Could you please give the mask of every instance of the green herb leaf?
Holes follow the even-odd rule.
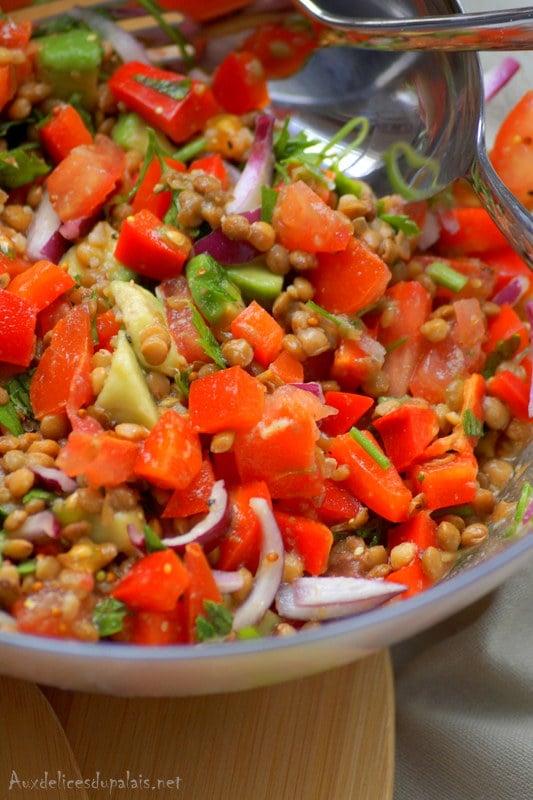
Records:
[[[530,505],[533,499],[533,485],[527,482],[522,487],[515,511],[513,522],[505,533],[506,538],[513,536],[516,532],[521,524],[525,521],[526,514],[529,510]],[[528,513],[528,519],[531,514]]]
[[[278,191],[270,187],[263,186],[261,192],[261,220],[268,223],[271,223],[274,209],[278,198]]]
[[[15,436],[20,436],[23,432],[23,426],[12,402],[10,400],[5,404],[0,406],[0,424],[6,428],[9,432]]]
[[[36,499],[41,500],[48,504],[52,503],[53,501],[57,499],[57,495],[52,492],[43,489],[33,488],[23,496],[22,499],[23,505],[31,501]]]
[[[389,469],[391,465],[391,462],[385,454],[356,427],[352,427],[350,430],[350,435],[373,459],[383,470]]]
[[[189,92],[191,87],[191,81],[188,77],[179,80],[161,79],[153,78],[140,74],[135,74],[133,77],[136,81],[152,89],[177,101],[183,100]]]
[[[199,642],[220,638],[228,635],[232,631],[233,617],[229,610],[221,603],[217,603],[211,600],[206,599],[204,602],[205,617],[201,614],[196,617],[196,635]]]
[[[143,533],[146,545],[146,549],[147,553],[149,553],[169,549],[163,543],[157,533],[150,526],[146,524],[143,528]]]
[[[7,380],[4,385],[9,397],[8,402],[0,407],[0,423],[6,427],[12,434],[17,436],[23,433],[22,419],[33,419],[33,410],[30,402],[29,391],[31,376],[29,373],[24,373]]]
[[[51,169],[49,165],[45,163],[39,155],[32,150],[24,147],[17,147],[5,152],[0,153],[0,186],[6,189],[12,189],[24,186],[49,173]]]
[[[219,367],[224,368],[228,365],[223,355],[221,349],[213,333],[205,321],[196,307],[191,302],[192,315],[192,322],[199,335],[199,342],[204,351]]]
[[[178,26],[169,25],[163,15],[163,10],[156,0],[139,0],[139,4],[149,13],[153,16],[161,29],[168,37],[170,41],[177,45],[184,60],[188,66],[193,66],[193,61],[189,49],[189,42],[183,34]]]
[[[97,603],[93,611],[92,620],[101,637],[107,637],[120,632],[123,626],[123,620],[127,613],[127,608],[124,603],[114,598],[109,597],[101,600]]]
[[[358,318],[352,322],[331,313],[313,301],[309,300],[306,305],[320,315],[327,319],[338,327],[340,332],[345,335],[352,334],[354,328],[358,328],[360,324]]]
[[[406,343],[408,341],[408,337],[404,335],[399,338],[393,342],[391,343],[385,348],[387,353],[389,353]]]
[[[443,262],[435,261],[428,265],[426,269],[426,274],[436,283],[454,292],[460,292],[468,282],[468,278],[464,275],[449,266]]]
[[[379,215],[382,220],[392,226],[395,230],[403,232],[407,236],[414,236],[420,234],[420,229],[416,222],[407,215],[401,214],[394,214],[384,213]]]
[[[479,437],[483,435],[484,426],[483,421],[478,418],[471,409],[467,409],[463,412],[462,421],[463,430],[466,436]]]
[[[21,575],[27,575],[31,574],[35,572],[36,564],[36,559],[30,559],[25,561],[18,563],[17,566],[17,572]]]

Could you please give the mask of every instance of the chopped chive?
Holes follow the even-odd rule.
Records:
[[[192,140],[178,150],[173,153],[172,156],[177,161],[187,162],[204,152],[205,152],[207,142],[205,137],[199,137]]]
[[[21,575],[25,575],[30,574],[34,572],[36,567],[36,563],[35,559],[31,559],[20,563],[17,566],[17,572]]]
[[[391,465],[391,463],[387,456],[372,442],[366,437],[362,431],[355,427],[351,427],[350,434],[352,437],[374,460],[383,470],[387,470]]]
[[[529,512],[530,504],[533,497],[533,485],[527,482],[523,485],[516,507],[513,522],[505,534],[506,538],[515,534],[520,524],[528,520],[531,515]]]
[[[420,234],[420,229],[416,222],[406,214],[397,214],[383,213],[379,215],[382,220],[390,225],[396,230],[402,232],[407,236],[414,236]]]
[[[386,353],[389,353],[396,349],[405,343],[408,339],[408,337],[404,335],[390,344],[384,349],[386,349]]]
[[[270,187],[263,186],[261,192],[261,221],[270,223],[272,220],[273,213],[278,197],[278,191]]]
[[[435,261],[430,264],[426,269],[426,274],[436,283],[454,292],[459,292],[467,284],[468,278],[447,265],[443,262]]]
[[[483,421],[478,418],[471,409],[466,409],[463,414],[462,419],[462,424],[465,435],[476,437],[482,436],[484,428]]]
[[[351,322],[329,312],[321,306],[317,304],[313,301],[309,299],[307,306],[334,324],[338,326],[341,332],[346,331],[346,332],[351,331],[353,327],[358,327],[359,323],[359,319]]]

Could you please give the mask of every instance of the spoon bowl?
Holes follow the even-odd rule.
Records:
[[[533,267],[533,218],[505,186],[492,168],[485,144],[483,83],[478,55],[472,51],[423,51],[395,52],[355,47],[326,40],[325,44],[312,54],[302,69],[291,77],[270,83],[271,99],[276,107],[288,110],[295,125],[308,131],[313,138],[329,141],[344,123],[355,116],[363,116],[369,121],[369,133],[362,144],[343,157],[341,167],[355,178],[367,181],[381,194],[400,188],[411,199],[426,199],[440,192],[458,178],[467,177],[482,203],[515,250]],[[462,14],[457,0],[390,0],[385,12],[393,18],[436,14]],[[376,18],[383,15],[383,3],[367,0],[364,13]],[[350,0],[329,0],[336,13],[349,13],[353,6]],[[342,141],[338,148],[347,147],[349,141]]]

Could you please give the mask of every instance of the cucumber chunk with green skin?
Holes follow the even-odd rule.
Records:
[[[39,46],[36,56],[37,71],[40,79],[52,86],[52,96],[68,101],[73,95],[80,96],[84,107],[91,109],[96,105],[99,74],[103,53],[100,39],[97,33],[82,28],[49,35],[39,39]]]
[[[149,390],[142,370],[133,349],[129,343],[124,330],[119,330],[116,347],[113,354],[109,371],[104,382],[103,386],[96,399],[96,405],[106,411],[110,416],[114,424],[123,423],[131,423],[141,425],[149,429],[153,427],[158,419],[158,414],[156,404]]]
[[[140,506],[130,509],[120,510],[114,509],[108,496],[104,498],[102,510],[98,513],[87,513],[82,508],[78,498],[75,493],[66,498],[58,498],[53,505],[52,511],[62,525],[66,525],[82,521],[88,522],[90,526],[88,535],[91,540],[97,543],[111,542],[116,546],[118,551],[130,555],[135,555],[136,549],[132,543],[128,531],[128,526],[132,525],[139,530],[143,530],[146,523],[144,512]]]
[[[148,370],[156,371],[174,377],[179,371],[187,366],[185,358],[179,353],[177,349],[167,324],[164,306],[158,298],[146,289],[130,281],[126,282],[114,279],[109,285],[111,294],[120,312],[129,341],[141,366]],[[169,345],[167,355],[160,363],[151,363],[143,356],[143,343],[146,330],[160,329]]]
[[[237,314],[244,309],[245,305],[240,290],[228,276],[227,272],[223,266],[208,254],[202,254],[192,257],[186,267],[186,278],[195,304],[202,315],[210,324],[221,329],[226,328]]]
[[[147,123],[136,113],[132,112],[120,114],[112,131],[112,139],[125,150],[135,150],[145,155],[148,149],[150,140]],[[160,151],[164,154],[170,156],[174,150],[169,140],[160,131],[154,131],[155,136],[155,140]]]
[[[240,290],[244,299],[248,302],[254,300],[265,307],[270,308],[272,304],[282,291],[283,283],[283,276],[274,274],[267,268],[260,265],[252,264],[240,267],[226,267],[225,270],[229,278]]]

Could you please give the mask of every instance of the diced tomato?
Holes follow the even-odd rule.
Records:
[[[382,345],[371,336],[364,333],[357,339],[342,339],[335,351],[333,363],[331,367],[331,377],[337,381],[343,391],[356,391],[367,380],[377,373],[383,365],[385,357],[385,350]]]
[[[417,556],[411,563],[392,572],[384,579],[392,582],[405,585],[408,588],[399,596],[403,599],[413,596],[428,588],[432,585],[432,581],[423,570],[421,564],[420,560]]]
[[[519,340],[517,352],[524,350],[529,344],[529,333],[524,322],[519,315],[513,306],[508,303],[504,303],[501,307],[500,313],[488,320],[488,338],[484,345],[484,350],[488,353],[494,351],[497,346],[512,337],[517,336]]]
[[[170,549],[164,549],[147,554],[134,563],[131,567],[114,586],[111,592],[111,596],[125,603],[129,608],[142,611],[155,612],[170,612],[175,609],[179,598],[183,595],[189,584],[191,579],[189,574],[178,555]]]
[[[282,350],[269,365],[269,369],[284,383],[300,383],[304,381],[304,366],[292,354],[285,350]]]
[[[446,389],[453,379],[464,377],[466,372],[465,358],[461,348],[449,337],[442,341],[433,343],[424,343],[417,363],[409,384],[409,389],[412,395],[426,400],[431,403],[439,403],[444,401]]]
[[[361,502],[384,518],[393,522],[400,522],[406,520],[409,514],[409,507],[412,497],[411,492],[400,476],[392,463],[386,467],[380,465],[371,454],[348,433],[331,440],[329,450],[330,454],[339,463],[349,467],[349,474],[344,482],[346,486]],[[380,446],[369,431],[361,432],[379,452]]]
[[[106,311],[102,312],[97,315],[95,323],[98,343],[98,348],[103,349],[112,350],[111,340],[117,335],[121,327],[121,323],[116,316],[113,308]]]
[[[378,333],[379,340],[387,350],[383,366],[383,371],[387,377],[389,384],[387,392],[392,397],[402,397],[407,393],[410,379],[422,350],[424,340],[419,328],[427,321],[433,302],[428,291],[417,281],[399,281],[390,287],[385,294],[388,309],[387,324],[380,327]]]
[[[225,190],[229,187],[229,175],[220,153],[212,153],[193,160],[189,165],[189,172],[199,170],[215,177],[220,181],[221,188]]]
[[[319,433],[316,421],[324,412],[322,403],[308,392],[286,384],[265,397],[265,406],[262,420],[248,432],[236,432],[234,449],[238,471],[242,482],[265,480],[273,499],[301,495],[305,497],[320,496],[323,486],[323,480],[317,460],[315,448]]]
[[[295,18],[282,22],[264,23],[256,27],[252,33],[242,42],[241,47],[247,51],[254,52],[261,62],[269,80],[285,78],[296,72],[302,66],[306,59],[318,45],[318,40],[313,27],[309,25],[308,20],[302,21]]]
[[[532,421],[529,411],[529,401],[531,378],[524,380],[510,370],[499,370],[496,374],[487,381],[487,392],[490,396],[497,397],[508,405],[515,417],[524,422]]]
[[[82,627],[79,622],[90,623],[93,601],[89,593],[91,586],[94,582],[94,578],[89,572],[82,576],[87,590],[78,592],[78,604],[75,613],[67,614],[63,613],[67,594],[65,587],[46,584],[39,590],[28,595],[24,594],[19,597],[11,608],[11,612],[17,622],[18,631],[42,636],[63,639],[71,639],[80,638],[79,632]],[[69,609],[74,606],[70,602]]]
[[[300,180],[293,183],[283,185],[279,191],[272,219],[272,223],[280,243],[290,250],[300,250],[312,253],[322,252],[329,253],[339,252],[345,249],[353,235],[351,223],[346,216],[328,206],[305,182]]]
[[[265,72],[260,60],[254,53],[243,50],[229,52],[214,71],[211,86],[215,98],[223,109],[234,114],[244,114],[263,108],[269,104],[270,100]]]
[[[472,453],[465,452],[463,453],[451,453],[440,459],[436,459],[430,462],[413,466],[410,471],[414,494],[423,493],[425,506],[428,510],[432,510],[470,503],[474,500],[477,490],[477,462]]]
[[[496,281],[494,287],[494,294],[498,293],[503,287],[507,285],[512,278],[519,276],[527,278],[529,282],[529,289],[525,294],[529,294],[533,285],[532,283],[533,279],[530,267],[526,263],[511,247],[507,246],[499,250],[484,254],[483,258],[487,265],[493,269],[496,276]]]
[[[429,547],[437,547],[437,524],[427,511],[423,510],[413,514],[415,515],[405,522],[390,528],[387,535],[387,546],[389,551],[394,547],[405,542],[410,542],[416,545],[418,553],[422,552]]]
[[[174,644],[185,644],[187,640],[187,632],[184,617],[183,602],[178,601],[176,607],[169,611],[150,611],[140,610],[128,617],[125,626],[127,632],[125,637],[117,637],[122,641],[126,640],[133,644],[149,646],[166,646]]]
[[[136,475],[161,488],[174,489],[184,489],[189,485],[201,468],[203,461],[201,445],[198,435],[193,429],[189,418],[169,408],[159,419],[143,443],[135,464]]]
[[[179,275],[174,278],[164,280],[159,287],[159,293],[164,298],[166,318],[169,328],[179,353],[184,356],[188,363],[192,363],[196,361],[207,362],[212,361],[206,354],[199,340],[199,334],[193,323],[192,297],[185,275]]]
[[[505,237],[485,209],[480,207],[456,207],[441,212],[442,225],[439,239],[436,250],[444,256],[450,257],[466,255],[470,256],[502,248],[508,243]]]
[[[341,483],[327,478],[324,482],[324,492],[319,504],[316,509],[316,513],[319,519],[327,525],[331,526],[343,523],[356,518],[362,509],[362,505],[358,499]]]
[[[206,22],[215,18],[224,16],[248,5],[251,0],[211,0],[207,3],[200,3],[195,0],[161,0],[160,5],[164,8],[170,10],[178,10],[194,21],[199,22]]]
[[[116,187],[125,170],[125,151],[108,137],[102,134],[97,134],[92,144],[77,146],[55,167],[46,180],[51,202],[56,212],[63,222],[82,217],[89,216],[99,210],[103,204]]]
[[[531,90],[524,94],[499,127],[490,156],[494,167],[503,181],[527,209],[533,210],[533,91]]]
[[[382,296],[391,278],[391,272],[383,260],[376,254],[371,251],[357,238],[351,236],[341,253],[318,253],[318,266],[309,273],[309,277],[315,289],[314,301],[331,313],[352,315],[371,305]]]
[[[147,123],[160,130],[176,143],[184,142],[196,133],[202,130],[209,118],[220,112],[220,108],[209,87],[204,83],[172,71],[165,70],[136,61],[130,61],[119,67],[109,79],[108,85],[118,100],[122,101],[129,109],[140,114]]]
[[[198,616],[205,616],[205,609],[204,602],[208,600],[218,604],[222,602],[222,595],[217,585],[210,566],[200,544],[193,542],[186,546],[183,560],[190,577],[190,581],[185,591],[184,598],[184,611],[188,634],[187,638],[190,644],[197,641],[196,625]]]
[[[142,180],[133,198],[131,205],[134,214],[144,209],[148,210],[162,221],[170,206],[172,198],[172,192],[170,189],[159,191],[155,191],[161,179],[163,169],[159,158],[153,157],[147,167]],[[183,163],[171,158],[165,158],[164,161],[167,166],[176,171],[182,172],[186,169]]]
[[[70,433],[66,443],[59,453],[56,460],[58,467],[71,477],[83,476],[89,486],[94,488],[107,487],[115,487],[134,478],[134,467],[140,448],[139,444],[116,436],[113,432],[103,431],[96,433],[87,433],[75,430]]]
[[[50,117],[39,129],[39,135],[45,149],[52,160],[56,165],[62,160],[78,145],[88,145],[92,143],[93,137],[80,114],[74,106],[68,103],[62,103],[54,107]]]
[[[416,255],[411,263],[413,267],[416,265],[421,267],[425,270],[429,265],[435,262],[442,263],[451,269],[467,278],[465,286],[458,291],[453,290],[441,285],[436,286],[436,299],[441,302],[453,302],[459,299],[476,297],[480,302],[487,299],[493,295],[496,279],[496,271],[488,262],[488,253],[483,253],[483,258],[463,256],[459,256],[452,258],[439,257],[424,255]]]
[[[13,64],[0,65],[0,112],[14,97],[17,90],[17,78],[15,68]]]
[[[189,412],[193,428],[202,433],[215,433],[223,431],[248,430],[261,420],[264,407],[265,386],[238,365],[197,378],[191,384],[189,394]]]
[[[147,209],[142,209],[135,214],[126,218],[122,223],[115,250],[115,257],[128,267],[141,275],[157,280],[164,280],[180,273],[192,247],[191,239],[176,227],[163,223],[157,216]]]

